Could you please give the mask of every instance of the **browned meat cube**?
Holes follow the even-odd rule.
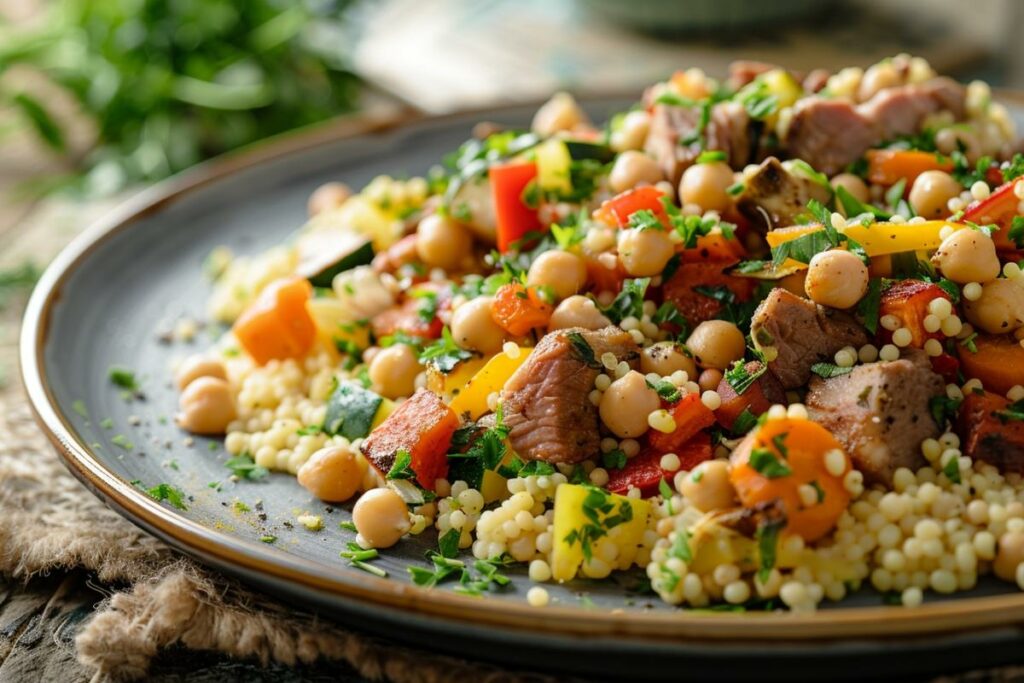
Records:
[[[806,404],[811,417],[831,431],[842,444],[856,466],[869,481],[891,484],[893,474],[899,466],[915,469],[923,463],[920,446],[925,439],[939,436],[940,430],[929,410],[929,399],[944,394],[945,385],[941,377],[932,371],[927,356],[915,350],[899,360],[861,365],[849,373],[827,379],[815,378],[811,382]]]
[[[1020,410],[1008,411],[1011,403],[1004,397],[988,391],[979,393],[970,392],[964,399],[959,412],[959,430],[964,454],[976,460],[982,460],[995,466],[1002,472],[1024,473],[1024,421],[1015,418]]]
[[[543,337],[524,364],[508,380],[502,392],[503,423],[509,428],[509,442],[515,452],[524,459],[576,463],[595,454],[599,451],[598,412],[587,396],[594,388],[594,380],[602,370],[600,358],[608,351],[620,361],[626,361],[633,367],[638,366],[639,348],[630,335],[615,326],[595,331],[576,328],[553,331]]]
[[[853,105],[845,101],[810,97],[799,101],[794,107],[794,114],[782,144],[790,156],[805,160],[815,169],[830,175],[840,172],[849,164],[860,158],[866,150],[873,146],[879,139],[870,121],[859,113]]]
[[[916,133],[927,116],[942,111],[950,111],[956,121],[962,119],[965,113],[966,90],[963,86],[948,78],[935,78],[925,83],[902,86],[884,89],[858,107],[858,111],[872,126],[879,141]]]
[[[684,171],[695,162],[703,150],[718,150],[727,153],[727,162],[735,168],[740,168],[748,162],[751,156],[750,118],[742,104],[734,102],[720,102],[712,107],[709,120],[703,132],[703,146],[698,139],[686,145],[681,142],[697,132],[701,117],[701,107],[683,107],[660,104],[654,105],[650,130],[644,150],[655,159],[668,179],[677,185]]]
[[[763,350],[770,346],[777,350],[776,358],[768,363],[770,369],[786,389],[801,387],[812,377],[811,365],[821,362],[833,362],[835,353],[846,346],[860,347],[869,341],[866,330],[850,314],[821,306],[781,288],[776,288],[771,291],[755,312],[752,319],[751,334],[756,345]]]

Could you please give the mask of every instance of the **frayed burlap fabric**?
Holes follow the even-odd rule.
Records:
[[[111,593],[81,627],[75,639],[78,660],[95,671],[95,681],[129,681],[145,679],[152,661],[163,649],[178,647],[288,665],[325,659],[348,662],[365,679],[408,683],[549,681],[548,677],[514,674],[462,661],[402,649],[345,630],[284,607],[182,557],[109,510],[68,473],[33,419],[20,392],[9,390],[0,396],[0,569],[7,577],[23,580],[60,571],[86,570],[104,584],[126,587]]]

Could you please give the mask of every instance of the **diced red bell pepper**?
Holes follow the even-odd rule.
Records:
[[[648,433],[648,443],[655,450],[661,453],[677,452],[681,446],[702,430],[707,428],[715,423],[715,414],[704,405],[699,394],[695,392],[687,395],[668,409],[676,424],[675,430],[669,434],[652,429]]]
[[[961,404],[958,423],[958,430],[962,440],[962,447],[964,454],[974,459],[985,461],[995,466],[1002,472],[1024,473],[1024,421],[1005,418],[1005,412],[1011,403],[1004,397],[988,391],[980,393],[969,392]]]
[[[723,303],[694,289],[698,287],[706,287],[713,290],[723,286],[732,292],[740,303],[747,301],[753,296],[756,285],[755,280],[730,275],[724,271],[737,261],[694,261],[682,263],[675,273],[663,285],[663,300],[673,303],[690,324],[695,326],[701,322],[712,319],[719,315],[723,307]],[[697,250],[685,250],[683,258],[687,260],[695,257],[686,255]]]
[[[1015,179],[999,187],[986,199],[972,203],[965,211],[961,220],[968,221],[982,225],[994,224],[1000,228],[992,236],[998,251],[1003,252],[1017,249],[1016,244],[1008,237],[1013,217],[1019,215],[1018,208],[1021,201],[1015,194],[1014,189],[1017,184],[1024,182],[1024,176],[1020,176]]]
[[[378,339],[399,332],[423,339],[437,339],[441,337],[444,325],[436,314],[429,320],[425,320],[423,314],[424,298],[409,296],[398,306],[385,310],[371,319],[371,328]],[[433,290],[436,294],[436,311],[442,311],[451,305],[451,293],[448,288],[431,282],[427,282],[416,286],[417,290]]]
[[[630,488],[639,488],[644,496],[657,495],[660,482],[664,478],[670,485],[676,473],[661,469],[660,460],[665,453],[649,447],[628,461],[624,468],[617,470],[610,470],[606,488],[613,493],[626,494]],[[710,434],[701,431],[675,451],[681,462],[680,470],[689,471],[701,463],[711,458],[712,452]]]
[[[596,259],[586,256],[585,261],[587,272],[587,280],[592,291],[598,293],[607,291],[608,292],[617,293],[621,290],[623,281],[627,278],[627,273],[621,268],[621,263],[617,258],[615,267],[609,268]]]
[[[439,396],[428,390],[421,389],[395,409],[362,443],[361,450],[373,467],[384,477],[395,464],[399,451],[407,451],[410,456],[410,466],[420,486],[433,491],[436,480],[446,477],[448,470],[447,454],[451,443],[451,438],[459,423],[458,417],[442,400]]]
[[[551,304],[543,300],[535,287],[529,287],[516,283],[509,283],[499,288],[494,296],[491,311],[494,322],[514,336],[519,337],[525,335],[535,328],[548,326],[553,310]]]
[[[924,320],[929,314],[929,303],[936,298],[943,298],[951,302],[950,296],[942,288],[935,284],[912,279],[905,279],[896,282],[882,292],[880,300],[879,316],[892,315],[901,320],[901,327],[907,328],[912,334],[911,348],[922,348],[928,339],[941,337],[940,332],[930,333],[924,328]],[[878,336],[887,343],[891,341],[892,331],[878,326]]]
[[[605,201],[594,213],[594,218],[609,225],[617,226],[621,228],[628,227],[630,217],[638,211],[645,210],[652,211],[665,226],[669,225],[668,218],[661,200],[664,195],[662,191],[652,186],[643,186],[623,192]]]
[[[958,383],[958,372],[960,365],[960,361],[954,356],[944,352],[942,354],[929,358],[933,371],[941,376],[948,383]]]
[[[754,417],[758,417],[775,404],[785,404],[786,400],[785,390],[779,381],[771,371],[764,371],[741,395],[737,393],[730,383],[723,377],[716,390],[722,400],[721,405],[715,412],[718,423],[731,432],[736,421],[745,410],[749,410]],[[748,374],[755,374],[762,368],[761,361],[750,361],[744,366]]]
[[[504,253],[516,242],[524,238],[529,232],[540,230],[542,226],[537,209],[529,206],[525,203],[523,195],[528,185],[537,178],[538,170],[535,162],[512,162],[489,167],[489,172],[497,229],[497,245],[500,252]]]

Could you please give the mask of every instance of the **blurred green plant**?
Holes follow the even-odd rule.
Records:
[[[34,27],[0,26],[0,77],[15,67],[28,67],[69,93],[95,128],[95,142],[84,152],[71,150],[68,133],[52,104],[39,95],[41,88],[12,88],[0,79],[0,106],[12,107],[49,147],[68,158],[75,172],[59,182],[73,185],[91,194],[107,194],[131,182],[156,180],[193,165],[203,159],[265,137],[352,110],[357,104],[359,79],[347,69],[349,37],[343,17],[350,0],[54,0],[43,21]],[[47,190],[58,182],[44,182]]]

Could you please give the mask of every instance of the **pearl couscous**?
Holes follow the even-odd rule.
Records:
[[[220,435],[236,461],[292,476],[315,497],[337,505],[354,499],[355,542],[341,555],[360,568],[408,535],[437,536],[432,569],[410,568],[411,581],[426,587],[459,576],[458,590],[476,595],[508,584],[498,567],[516,563],[535,584],[523,597],[538,609],[557,599],[542,584],[604,579],[623,570],[646,572],[652,591],[668,604],[700,608],[716,604],[808,612],[868,586],[911,609],[935,595],[970,590],[989,573],[1024,590],[1024,276],[1016,260],[1024,246],[1024,155],[1013,154],[1014,124],[983,83],[962,86],[936,75],[924,60],[901,55],[864,70],[853,68],[806,82],[782,68],[738,69],[722,82],[690,68],[647,90],[639,106],[597,126],[569,94],[559,93],[538,111],[529,130],[485,129],[424,178],[377,178],[360,191],[332,182],[311,195],[308,225],[290,243],[250,257],[219,250],[210,256],[210,317],[233,327],[214,347],[176,367],[180,427],[194,433]],[[910,108],[911,130],[876,117],[881,105]],[[859,135],[822,134],[837,110]],[[322,519],[304,512],[298,523],[319,531]],[[729,145],[739,131],[758,144]]]

